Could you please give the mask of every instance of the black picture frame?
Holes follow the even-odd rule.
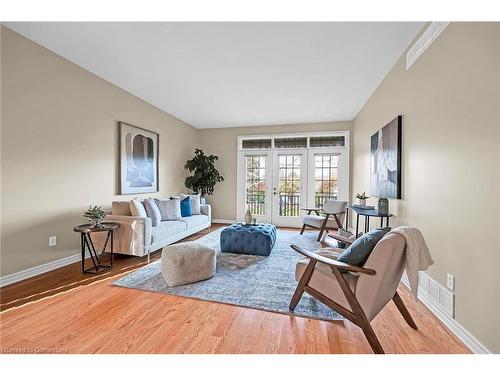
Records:
[[[371,136],[370,149],[370,192],[372,196],[377,197],[400,199],[402,198],[402,124],[403,116],[399,115],[387,124],[376,133]]]

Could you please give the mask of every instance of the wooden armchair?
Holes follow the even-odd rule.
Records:
[[[343,228],[343,221],[344,221],[347,202],[330,199],[325,202],[323,210],[323,215],[320,214],[320,210],[316,208],[301,208],[308,213],[303,218],[303,225],[300,234],[302,235],[306,227],[320,229],[317,240],[320,241],[325,231],[325,230]],[[312,212],[316,213],[313,216]]]
[[[401,235],[392,233],[386,235],[376,246],[363,267],[356,266],[337,261],[303,249],[295,245],[290,245],[293,249],[306,257],[297,263],[295,275],[298,284],[289,307],[292,312],[305,292],[337,312],[358,326],[362,329],[373,351],[377,354],[384,354],[383,349],[370,324],[370,322],[392,298],[402,316],[411,327],[417,329],[416,325],[398,293],[397,289],[405,266],[405,238]]]

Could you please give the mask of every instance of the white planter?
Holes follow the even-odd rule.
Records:
[[[366,206],[366,199],[358,199],[359,201],[359,205],[364,206]]]

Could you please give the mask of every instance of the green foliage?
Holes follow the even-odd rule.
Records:
[[[106,215],[101,206],[96,206],[92,207],[91,204],[88,209],[83,213],[83,216],[88,218],[96,220],[95,219],[100,220],[104,219],[105,215]]]
[[[370,197],[366,195],[365,192],[361,193],[362,194],[358,193],[356,194],[356,198],[361,199],[367,199]]]
[[[191,190],[196,194],[201,193],[201,195],[213,195],[215,184],[224,180],[224,179],[215,167],[215,162],[219,158],[214,155],[205,155],[202,149],[196,149],[194,158],[186,162],[184,168],[188,170],[192,175],[186,178],[185,186]]]

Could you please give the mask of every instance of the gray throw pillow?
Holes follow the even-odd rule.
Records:
[[[191,199],[191,207],[192,215],[197,215],[201,214],[201,198],[200,194],[195,194],[197,195],[190,195]]]
[[[151,218],[153,227],[156,227],[159,222],[161,221],[161,215],[157,205],[154,199],[150,198],[144,200],[143,204],[146,211],[147,216]]]
[[[385,228],[379,228],[371,231],[363,235],[357,239],[345,250],[341,253],[337,259],[338,261],[350,264],[359,266],[363,266],[373,250],[377,243],[381,240],[383,236],[391,230],[390,226]]]

